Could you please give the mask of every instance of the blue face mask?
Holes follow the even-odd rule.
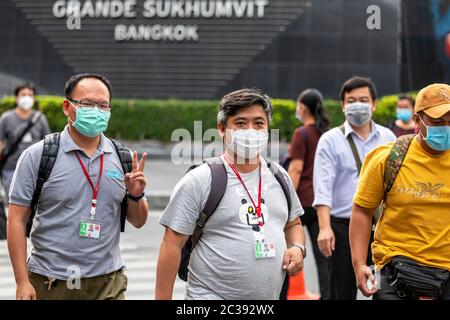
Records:
[[[422,136],[428,145],[433,149],[437,151],[445,151],[450,150],[450,126],[426,126],[422,119],[419,117],[421,121],[427,129],[427,136],[426,138]]]
[[[412,118],[412,114],[411,110],[407,109],[399,108],[397,110],[397,119],[398,119],[406,123],[407,122],[409,122]]]
[[[101,110],[97,107],[76,107],[76,120],[72,125],[83,135],[89,137],[95,137],[106,130],[107,128],[110,116],[110,111],[105,111]]]

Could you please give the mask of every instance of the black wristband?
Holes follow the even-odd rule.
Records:
[[[137,196],[137,197],[132,195],[128,193],[127,192],[127,197],[132,200],[137,202],[138,201],[144,197],[145,196],[145,192],[144,191],[141,195]]]

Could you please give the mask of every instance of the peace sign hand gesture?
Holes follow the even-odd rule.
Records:
[[[136,151],[133,152],[132,167],[132,173],[126,173],[125,178],[125,185],[128,192],[131,196],[139,197],[144,192],[147,182],[144,172],[145,161],[147,160],[147,153],[144,153],[138,165],[138,156]]]

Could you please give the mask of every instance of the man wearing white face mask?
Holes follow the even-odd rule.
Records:
[[[218,129],[224,141],[225,151],[221,157],[215,159],[215,166],[209,163],[201,165],[187,173],[175,188],[170,201],[159,221],[166,229],[161,246],[157,269],[156,299],[171,299],[176,275],[179,268],[184,245],[192,241],[191,235],[195,235],[201,219],[210,206],[210,196],[218,194],[217,185],[224,186],[222,196],[201,230],[201,236],[191,254],[188,266],[186,299],[205,300],[235,299],[239,300],[248,299],[257,300],[278,299],[286,273],[294,275],[301,271],[306,254],[305,237],[299,217],[304,212],[287,172],[275,163],[269,163],[260,156],[267,144],[272,108],[269,99],[258,90],[243,89],[226,95],[219,104]],[[218,166],[223,173],[223,179],[214,181],[213,172]]]
[[[315,196],[313,206],[317,209],[320,229],[317,241],[319,248],[323,255],[330,258],[331,299],[342,299],[349,300],[356,299],[357,289],[352,264],[349,245],[349,225],[352,209],[352,202],[357,186],[361,164],[367,154],[375,148],[381,145],[395,140],[395,136],[389,129],[377,124],[371,119],[376,107],[376,91],[374,85],[368,78],[354,77],[344,83],[341,92],[341,105],[346,118],[345,123],[339,128],[335,128],[323,134],[318,143],[314,166],[313,183]]]
[[[31,109],[35,103],[34,97],[37,92],[33,84],[25,84],[20,86],[16,87],[15,92],[16,106],[15,110],[7,111],[3,113],[0,119],[0,145],[1,149],[0,164],[2,183],[6,193],[9,192],[11,181],[17,162],[22,152],[31,145],[43,139],[50,131],[46,117],[41,112]]]

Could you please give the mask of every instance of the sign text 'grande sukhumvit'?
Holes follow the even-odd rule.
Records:
[[[102,19],[132,19],[138,17],[148,19],[188,19],[192,22],[192,19],[260,19],[264,17],[266,8],[269,4],[269,0],[146,0],[138,7],[138,0],[57,0],[53,5],[52,9],[54,18],[67,18],[67,25],[69,29],[81,29],[81,20],[87,18]],[[166,24],[156,23],[154,24],[116,24],[114,28],[114,37],[116,41],[157,41],[178,42],[185,41],[194,42],[199,40],[198,25],[194,24]]]

